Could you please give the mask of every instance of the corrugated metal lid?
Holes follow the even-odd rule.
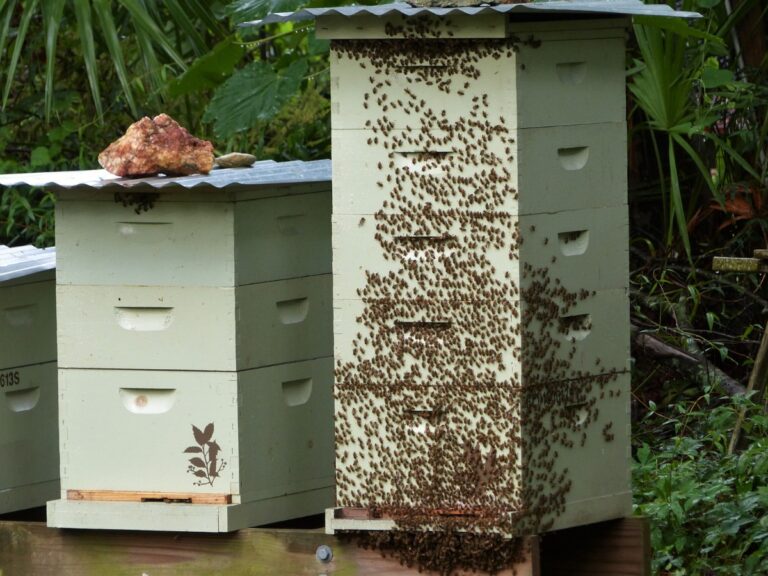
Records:
[[[8,247],[4,245],[0,245],[0,283],[6,282],[16,278],[25,277],[40,272],[55,269],[56,263],[56,256],[55,247],[40,249],[30,245],[15,247]]]
[[[70,189],[74,188],[123,190],[137,186],[159,189],[171,186],[179,186],[190,189],[197,187],[210,187],[221,189],[232,187],[251,187],[281,184],[331,182],[331,160],[278,162],[268,160],[257,162],[249,168],[216,169],[205,175],[175,176],[156,176],[144,178],[120,178],[104,170],[93,170],[0,175],[0,187],[21,185]]]
[[[273,13],[260,20],[243,23],[242,27],[257,26],[273,23],[309,20],[328,15],[338,15],[348,17],[360,15],[369,15],[380,17],[396,13],[405,16],[416,16],[424,14],[430,14],[443,17],[456,14],[475,15],[494,13],[506,14],[511,13],[527,14],[536,13],[585,13],[676,17],[685,18],[701,18],[700,14],[693,12],[676,11],[666,4],[645,4],[639,0],[546,0],[517,4],[481,5],[469,7],[415,7],[405,3],[397,3],[373,6],[352,6],[309,8],[293,12]]]

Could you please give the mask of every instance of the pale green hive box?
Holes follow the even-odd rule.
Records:
[[[624,49],[629,14],[672,14],[673,10],[624,0],[615,2],[552,2],[459,8],[415,8],[405,4],[310,9],[267,17],[263,22],[316,19],[317,36],[331,40],[333,164],[333,274],[337,504],[327,515],[327,531],[389,529],[394,526],[534,533],[630,515],[628,237]]]
[[[39,176],[57,192],[58,307],[61,497],[48,506],[48,524],[54,527],[222,532],[319,513],[333,503],[332,297],[330,229],[331,202],[330,161],[277,163],[270,161],[239,169],[218,169],[206,176],[122,180],[101,171]]]
[[[11,248],[0,245],[0,463],[0,514],[40,506],[58,496],[59,490],[55,291],[55,249],[39,249],[29,246]]]

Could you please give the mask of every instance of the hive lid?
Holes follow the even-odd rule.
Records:
[[[14,174],[0,175],[0,187],[23,185],[63,189],[107,189],[111,191],[125,190],[135,187],[160,189],[173,186],[191,189],[197,187],[210,187],[219,189],[252,187],[270,185],[331,182],[331,160],[278,162],[268,160],[257,162],[248,168],[215,169],[206,175],[172,176],[155,176],[143,178],[122,178],[109,173],[105,170],[93,170]]]
[[[54,269],[56,265],[56,256],[55,247],[40,249],[30,245],[11,247],[0,245],[0,284],[11,280]]]
[[[526,3],[493,5],[485,4],[467,7],[416,7],[406,3],[399,3],[371,6],[352,6],[307,8],[294,12],[272,13],[263,19],[242,23],[241,27],[259,26],[272,23],[305,21],[328,15],[351,17],[362,15],[382,17],[397,13],[407,17],[428,14],[442,17],[458,14],[473,16],[493,13],[508,14],[559,14],[580,13],[674,17],[683,18],[701,18],[700,14],[693,12],[677,11],[665,4],[645,4],[639,0],[544,0]]]

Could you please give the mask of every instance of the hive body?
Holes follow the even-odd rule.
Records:
[[[53,258],[51,252],[28,247],[8,248],[0,245],[0,463],[0,514],[40,506],[58,494],[59,479],[56,354],[55,273],[52,269],[17,273],[20,268],[32,269],[37,261]]]
[[[443,18],[319,18],[318,32],[332,38],[334,327],[337,511],[329,517],[330,529],[449,526],[531,533],[622,516],[631,512],[629,485],[629,344],[624,79],[624,21],[609,20],[514,23],[499,14]]]
[[[330,185],[326,183],[289,186],[258,186],[236,190],[164,188],[146,212],[116,203],[110,193],[76,189],[63,191],[57,204],[58,285],[62,498],[49,505],[49,525],[60,527],[220,532],[317,513],[333,500],[332,351],[330,249]]]

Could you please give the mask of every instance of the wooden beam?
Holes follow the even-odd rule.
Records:
[[[117,502],[157,502],[199,504],[227,505],[232,503],[232,495],[224,494],[153,492],[97,490],[67,490],[67,500]]]
[[[651,560],[650,531],[647,518],[626,518],[613,521],[567,529],[546,534],[540,540],[541,567],[543,576],[651,576]]]
[[[334,517],[341,519],[354,519],[358,520],[375,519],[394,519],[396,516],[385,510],[381,511],[367,508],[351,507],[343,507],[334,509]],[[447,517],[481,517],[485,510],[481,508],[470,509],[472,508],[463,509],[435,508],[436,509],[419,510],[419,513],[426,516]]]
[[[211,534],[50,529],[42,523],[0,521],[0,575],[5,576],[79,576],[85,574],[104,576],[192,576],[214,574],[267,576],[273,574],[283,576],[416,576],[419,569],[401,566],[396,558],[383,558],[378,551],[360,549],[350,540],[327,535],[320,529],[249,529],[229,534]],[[536,539],[528,559],[497,576],[649,576],[650,570],[647,522],[640,519],[626,519],[555,532]],[[315,556],[320,545],[330,546],[334,557],[328,562],[322,562]],[[424,576],[439,576],[431,572],[420,572]],[[456,576],[467,576],[463,571]],[[536,546],[536,540],[544,542]]]
[[[758,258],[719,257],[713,257],[712,270],[717,271],[743,273],[747,273],[768,272],[768,265],[764,259]]]

